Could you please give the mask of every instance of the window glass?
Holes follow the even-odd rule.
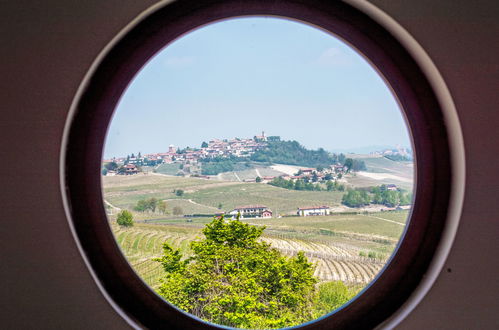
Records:
[[[366,60],[348,45],[329,34],[305,24],[276,18],[251,17],[221,21],[191,32],[166,47],[144,66],[122,97],[108,131],[102,163],[102,187],[109,224],[123,253],[135,271],[152,289],[176,306],[200,318],[214,323],[241,328],[277,328],[301,324],[333,311],[349,301],[373,280],[386,264],[403,234],[413,200],[414,166],[410,135],[396,100],[382,78]]]

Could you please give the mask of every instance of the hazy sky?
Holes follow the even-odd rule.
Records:
[[[251,137],[264,131],[269,135],[278,135],[287,140],[296,140],[310,148],[322,147],[327,150],[345,149],[376,145],[410,145],[407,129],[397,104],[386,85],[373,68],[359,55],[343,42],[317,29],[303,24],[281,19],[260,17],[228,20],[207,26],[188,34],[169,45],[159,53],[138,73],[119,103],[109,130],[104,153],[105,158],[139,152],[146,153],[167,151],[168,145],[200,147],[201,142],[216,138]]]

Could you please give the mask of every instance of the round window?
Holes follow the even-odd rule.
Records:
[[[73,225],[89,263],[109,297],[134,320],[146,327],[195,328],[226,326],[245,328],[277,328],[295,326],[314,328],[375,327],[395,312],[421,282],[443,233],[449,200],[451,177],[448,140],[441,111],[433,90],[414,60],[390,34],[368,16],[343,3],[326,4],[319,1],[284,1],[277,3],[250,1],[176,2],[154,10],[121,36],[99,61],[78,98],[68,134],[65,167],[67,193]]]

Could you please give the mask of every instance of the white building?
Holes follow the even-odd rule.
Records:
[[[233,216],[237,216],[239,213],[241,218],[271,218],[272,216],[272,211],[268,209],[265,205],[249,205],[245,206],[241,206],[237,207],[232,211],[228,213]]]
[[[311,207],[306,207],[298,208],[297,213],[297,215],[302,216],[315,216],[326,215],[330,214],[330,207],[326,206],[313,206]]]

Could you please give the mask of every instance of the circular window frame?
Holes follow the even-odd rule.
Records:
[[[451,198],[453,172],[448,129],[440,102],[424,72],[403,45],[381,25],[365,13],[343,2],[328,2],[317,0],[211,0],[205,1],[183,0],[159,6],[140,19],[107,50],[87,77],[79,95],[75,99],[73,110],[67,124],[62,163],[64,197],[67,202],[68,216],[78,242],[90,269],[102,289],[110,300],[134,322],[148,328],[215,329],[224,327],[205,322],[170,305],[150,289],[134,272],[121,252],[108,225],[102,197],[100,172],[102,152],[107,130],[118,102],[130,82],[150,58],[171,42],[191,31],[204,25],[225,19],[243,16],[273,16],[300,21],[336,35],[354,47],[377,68],[398,99],[413,137],[413,147],[416,155],[415,168],[417,178],[412,213],[403,237],[389,263],[360,296],[333,313],[297,327],[304,329],[357,328],[374,328],[389,318],[402,306],[421,283],[433,260],[446,228]]]

